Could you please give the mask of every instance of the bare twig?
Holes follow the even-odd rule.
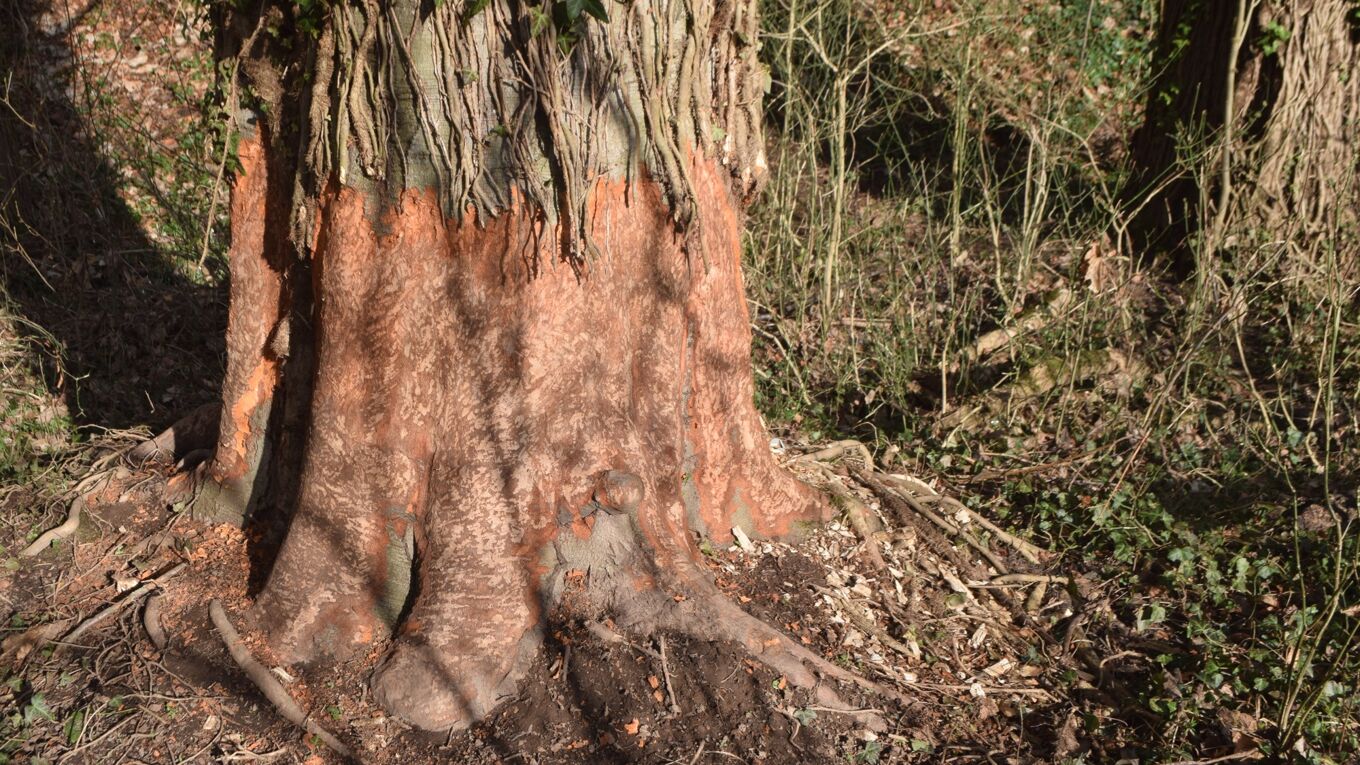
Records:
[[[660,654],[664,680],[666,685],[671,707],[672,713],[678,715],[681,711],[675,697],[673,685],[668,665],[665,636],[661,635],[659,641]]]

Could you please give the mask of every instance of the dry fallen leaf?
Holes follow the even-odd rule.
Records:
[[[13,634],[0,643],[0,663],[11,663],[15,667],[21,666],[30,653],[41,648],[51,640],[61,635],[72,620],[66,619],[32,627],[21,633]]]

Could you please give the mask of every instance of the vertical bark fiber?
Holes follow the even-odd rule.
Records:
[[[1243,198],[1243,212],[1258,227],[1282,238],[1296,238],[1351,255],[1339,263],[1353,277],[1360,266],[1354,255],[1360,240],[1360,105],[1360,6],[1345,0],[1314,0],[1285,4],[1267,9],[1271,21],[1290,32],[1278,64],[1278,75],[1270,90],[1261,89],[1263,123],[1250,160],[1259,167]]]
[[[205,488],[204,506],[211,504],[215,518],[241,521],[250,513],[251,497],[259,495],[256,485],[268,446],[265,434],[282,366],[274,342],[288,309],[284,306],[283,273],[287,259],[286,240],[274,226],[287,221],[288,209],[271,199],[268,164],[264,144],[253,133],[240,143],[239,159],[242,168],[232,192],[232,241],[227,255],[232,277],[227,338],[228,359],[223,387],[223,403],[214,458],[210,464],[210,481]]]

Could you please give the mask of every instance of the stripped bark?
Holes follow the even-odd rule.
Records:
[[[197,514],[264,525],[281,518],[288,529],[254,609],[272,647],[285,662],[327,662],[389,646],[373,682],[376,697],[393,713],[425,729],[456,729],[484,716],[512,691],[541,641],[541,622],[573,582],[584,582],[575,606],[642,633],[666,628],[739,643],[795,682],[814,687],[825,676],[872,687],[727,603],[699,563],[696,533],[727,541],[734,526],[766,536],[789,536],[800,522],[826,518],[827,502],[778,468],[752,402],[749,322],[740,268],[742,207],[763,173],[758,110],[765,79],[755,58],[754,1],[642,0],[608,6],[609,19],[534,31],[536,7],[516,0],[495,0],[475,14],[465,3],[353,0],[324,5],[327,14],[304,25],[293,2],[221,18],[224,51],[243,56],[240,70],[262,108],[241,118],[240,166],[233,189],[232,298],[220,433]],[[253,34],[261,23],[281,30],[279,37]]]

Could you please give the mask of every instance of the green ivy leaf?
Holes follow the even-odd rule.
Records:
[[[74,713],[65,723],[63,729],[64,736],[68,746],[75,746],[83,733],[86,714],[85,708],[81,708]]]
[[[537,37],[543,30],[547,28],[551,21],[551,16],[540,8],[533,6],[529,6],[529,12],[531,16],[530,33],[531,38]]]
[[[469,0],[466,5],[462,14],[462,21],[466,23],[483,11],[490,5],[491,0]]]
[[[585,13],[593,17],[602,22],[608,22],[609,20],[607,12],[601,0],[580,0],[581,6]]]
[[[35,693],[23,711],[23,715],[25,723],[30,723],[38,719],[45,719],[53,722],[56,718],[47,704],[43,693]]]
[[[1155,603],[1140,609],[1139,614],[1135,621],[1135,628],[1137,632],[1142,632],[1154,625],[1165,621],[1167,614],[1165,607],[1160,604]]]
[[[881,742],[875,740],[866,742],[861,750],[853,756],[853,761],[870,765],[875,765],[880,762],[883,749]]]

